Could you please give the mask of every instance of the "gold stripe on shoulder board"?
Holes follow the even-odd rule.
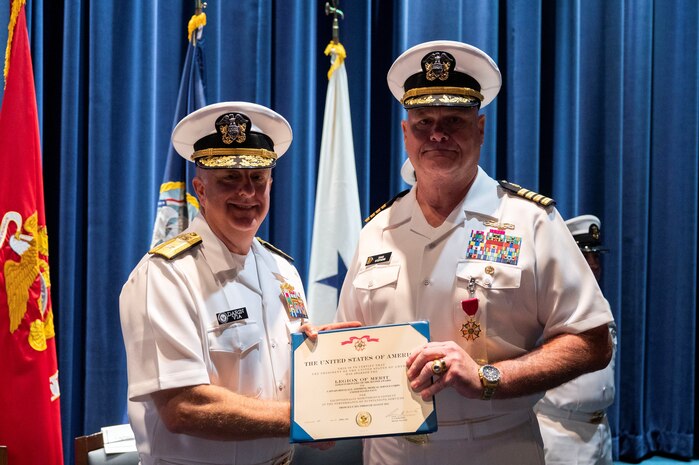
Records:
[[[203,239],[196,233],[190,232],[181,234],[158,245],[152,248],[148,253],[161,256],[170,260],[174,258],[189,249],[201,243]]]
[[[392,199],[385,203],[364,220],[365,224],[369,222],[382,211],[390,207],[395,201],[404,196],[411,190],[407,189],[397,194],[397,195]]]
[[[506,190],[526,199],[536,203],[545,207],[553,206],[557,205],[554,199],[547,197],[520,186],[520,185],[503,180],[499,181],[499,185]]]

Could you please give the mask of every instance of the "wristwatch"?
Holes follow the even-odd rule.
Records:
[[[483,390],[481,398],[483,400],[490,400],[493,396],[500,380],[500,371],[493,365],[486,364],[480,367],[478,371],[480,380],[483,387]]]

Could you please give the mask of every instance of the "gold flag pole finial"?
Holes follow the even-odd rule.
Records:
[[[325,3],[325,14],[328,15],[333,14],[332,39],[326,48],[324,52],[325,55],[333,55],[331,62],[331,66],[327,74],[329,80],[330,79],[335,70],[338,69],[346,57],[346,52],[343,46],[339,41],[339,27],[338,16],[344,20],[344,12],[338,8],[339,0],[332,0]]]
[[[194,15],[190,19],[188,25],[188,40],[192,45],[196,45],[197,36],[192,34],[196,30],[202,28],[206,25],[206,16],[203,10],[207,7],[207,3],[200,0],[195,0],[195,11]]]

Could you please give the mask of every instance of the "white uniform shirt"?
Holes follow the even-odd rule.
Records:
[[[203,242],[171,260],[147,254],[132,272],[120,295],[120,312],[128,364],[129,415],[143,465],[166,459],[168,463],[257,464],[282,455],[290,449],[288,438],[230,441],[207,440],[187,435],[170,433],[163,424],[149,394],[160,390],[202,384],[219,385],[246,396],[263,399],[290,400],[290,333],[297,331],[303,320],[289,316],[280,285],[290,283],[306,306],[302,283],[295,268],[284,258],[270,252],[256,240],[247,256],[233,255],[214,234],[202,217],[196,217],[187,231],[199,233]],[[236,310],[227,317],[224,312]]]
[[[367,325],[385,324],[428,319],[432,341],[454,340],[478,362],[494,362],[524,355],[545,340],[562,333],[578,333],[612,322],[612,315],[593,275],[558,212],[507,192],[479,168],[476,180],[464,199],[441,226],[433,228],[427,223],[416,200],[415,187],[368,223],[362,231],[358,247],[342,289],[337,317],[339,321],[358,320]],[[430,436],[433,440],[458,438],[450,431],[450,425],[503,413],[529,410],[543,394],[510,399],[486,401],[464,398],[452,389],[445,389],[436,396],[439,431]],[[486,240],[489,234],[515,245],[519,240],[519,251],[510,256],[505,252],[493,251],[502,261],[467,258],[471,242],[479,242],[479,231]],[[462,326],[468,319],[460,302],[471,297],[468,286],[473,278],[479,305],[474,319],[481,327],[480,337],[472,341],[462,337]],[[367,264],[369,258],[390,253],[390,259],[377,264]]]
[[[613,403],[615,392],[614,374],[615,349],[611,360],[606,368],[590,373],[585,374],[569,382],[548,391],[535,407],[538,417],[545,450],[547,463],[585,465],[612,465],[612,440],[610,427],[604,410]],[[612,324],[610,328],[614,349],[616,348],[616,327]]]

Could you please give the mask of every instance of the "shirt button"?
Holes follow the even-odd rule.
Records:
[[[284,385],[284,384],[280,382],[278,386],[278,389],[281,391],[283,391],[285,386]]]
[[[368,286],[370,288],[374,286],[374,282],[373,281],[369,281]]]
[[[423,282],[424,287],[425,286],[429,286],[431,283],[429,279],[425,279]]]
[[[271,345],[272,348],[276,348],[277,346],[276,342],[272,342]]]

